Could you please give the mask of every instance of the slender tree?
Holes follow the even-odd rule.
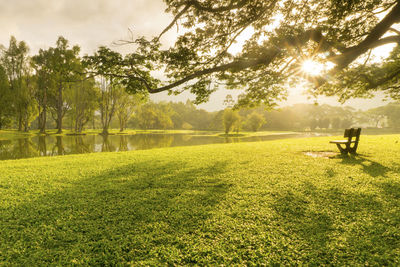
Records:
[[[81,133],[84,127],[93,117],[96,110],[98,109],[99,105],[98,99],[100,94],[99,89],[96,85],[94,78],[83,77],[79,77],[81,81],[73,83],[70,90],[67,91],[65,95],[66,101],[70,107],[70,114],[72,118],[74,126],[75,133]]]
[[[116,113],[119,123],[120,128],[120,132],[123,132],[126,127],[128,121],[133,115],[139,104],[146,102],[148,100],[147,95],[137,94],[131,95],[133,94],[128,94],[125,89],[126,88],[120,87],[118,93],[119,94],[120,94],[119,100],[117,103],[116,109]]]
[[[0,64],[0,130],[4,127],[8,127],[11,122],[11,121],[13,113],[11,102],[12,104],[12,97],[11,92],[6,73],[3,67]]]
[[[84,64],[88,69],[89,72],[98,76],[100,80],[99,84],[100,90],[100,99],[99,103],[102,127],[103,129],[102,134],[107,136],[109,127],[115,113],[118,102],[121,96],[118,92],[120,91],[122,86],[119,77],[121,70],[120,63],[123,62],[123,57],[117,52],[105,47],[100,47],[96,53],[92,56],[88,56],[84,57]]]
[[[223,122],[225,130],[225,133],[228,134],[237,121],[240,120],[239,114],[235,111],[230,108],[226,108],[224,111],[223,116]]]
[[[19,131],[28,130],[31,119],[35,110],[33,103],[34,99],[32,96],[33,80],[31,76],[28,56],[29,48],[24,41],[18,42],[12,35],[8,48],[4,50],[1,60],[2,64],[5,69],[10,87],[12,96],[12,104],[16,119]]]
[[[37,79],[37,87],[35,92],[35,96],[38,106],[38,113],[39,111],[38,120],[38,126],[40,133],[44,134],[46,131],[47,115],[49,107],[49,99],[54,98],[55,92],[55,76],[52,71],[52,64],[51,66],[52,58],[52,50],[46,50],[40,49],[38,55],[32,56],[32,66],[35,70],[36,75]]]

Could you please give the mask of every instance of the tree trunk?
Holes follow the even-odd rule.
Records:
[[[106,126],[103,127],[102,135],[108,135],[109,134],[108,129],[108,127]]]
[[[125,127],[124,118],[123,120],[122,115],[119,114],[118,118],[119,116],[120,131],[121,132],[123,132]]]
[[[19,112],[18,117],[18,131],[22,131],[22,116],[21,112]]]
[[[26,114],[25,117],[25,118],[23,122],[24,130],[24,132],[28,132],[29,128],[28,123],[28,119]]]
[[[62,87],[62,83],[60,83],[59,86],[58,91],[57,108],[57,134],[63,133],[62,132],[62,118],[63,120],[62,115],[63,102]]]
[[[44,94],[42,106],[42,110],[39,114],[39,129],[41,134],[45,134],[46,130],[47,114],[47,91],[48,90],[44,89]],[[40,104],[39,106],[39,112],[40,110]]]

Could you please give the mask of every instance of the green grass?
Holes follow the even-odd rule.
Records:
[[[400,135],[362,136],[358,157],[314,158],[304,155],[303,151],[336,151],[335,146],[328,144],[329,138],[292,139],[275,141],[171,148],[131,152],[91,154],[6,161],[0,162],[0,265],[32,266],[43,265],[167,265],[255,265],[279,263],[285,265],[400,265]]]

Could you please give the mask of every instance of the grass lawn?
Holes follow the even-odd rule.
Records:
[[[0,265],[16,265],[20,266],[89,264],[94,265],[151,265],[170,264],[183,265],[192,264],[207,265],[226,264],[255,265],[276,263],[296,265],[400,265],[400,135],[364,136],[360,139],[359,156],[346,158],[315,158],[304,155],[303,151],[336,151],[336,147],[327,143],[331,138],[292,139],[263,142],[181,147],[130,152],[74,155],[61,157],[2,161],[0,165]]]

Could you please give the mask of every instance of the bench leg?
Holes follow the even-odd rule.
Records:
[[[342,144],[336,144],[338,148],[342,155],[343,153],[344,155],[348,154],[349,150],[348,151],[348,146],[346,143],[346,148],[344,148],[340,145]]]
[[[352,154],[358,154],[356,152],[358,147],[358,143],[357,141],[351,149],[349,145],[349,152]]]

